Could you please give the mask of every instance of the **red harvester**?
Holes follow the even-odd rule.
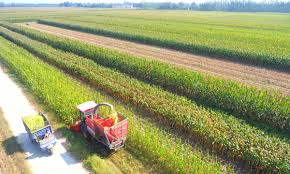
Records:
[[[94,101],[89,101],[76,106],[80,113],[80,121],[73,125],[71,125],[71,129],[75,131],[81,131],[85,138],[92,137],[106,146],[112,150],[116,150],[124,146],[126,138],[128,131],[128,119],[121,114],[117,113],[115,118],[111,117],[105,117],[99,114],[99,107],[108,107],[112,111],[114,110],[113,106],[107,103],[96,104]]]

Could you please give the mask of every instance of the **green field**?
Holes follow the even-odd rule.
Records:
[[[288,126],[290,122],[288,115],[290,107],[289,106],[289,97],[284,97],[279,94],[269,92],[264,90],[260,90],[230,81],[226,81],[219,78],[211,77],[203,74],[197,73],[187,70],[182,70],[178,68],[174,68],[163,63],[148,60],[135,57],[105,49],[99,48],[73,40],[67,39],[62,39],[58,37],[27,29],[13,25],[3,23],[2,25],[12,30],[26,35],[34,39],[50,44],[55,48],[74,53],[91,59],[101,65],[119,70],[119,71],[136,78],[142,81],[143,80],[162,87],[165,89],[177,94],[185,96],[188,98],[208,106],[217,107],[237,115],[242,116],[248,119],[257,121],[261,124],[266,124],[281,130],[290,130]],[[5,36],[13,40],[9,35],[2,29],[0,33]],[[257,102],[253,103],[253,97]],[[29,43],[27,41],[23,43]]]
[[[102,95],[100,92],[90,89],[84,85],[67,77],[64,73],[41,61],[24,50],[11,43],[1,38],[0,47],[2,51],[0,54],[0,60],[2,61],[17,73],[22,82],[33,91],[36,96],[38,97],[57,113],[62,121],[68,124],[77,117],[75,106],[85,100],[95,100],[98,102],[106,101],[112,104],[122,113],[129,117],[130,130],[129,134],[130,138],[127,143],[126,149],[128,152],[133,151],[138,151],[138,154],[145,158],[147,162],[157,170],[161,170],[165,173],[174,173],[178,172],[185,173],[196,173],[200,171],[207,173],[221,173],[221,165],[216,160],[214,156],[207,155],[203,154],[201,148],[197,148],[193,151],[188,143],[182,143],[181,140],[170,135],[153,123],[140,117],[120,104],[111,100],[107,95]],[[97,164],[93,170],[95,172],[102,171],[102,173],[109,169],[110,161],[103,160],[97,155],[92,154],[89,156],[83,156],[81,160],[85,160],[88,168]],[[131,164],[134,172],[134,165],[133,161],[128,161],[119,157],[118,162],[124,165],[119,166],[124,170],[125,165]],[[113,169],[107,173],[115,173]],[[57,52],[52,54],[58,56]],[[50,78],[46,75],[50,73]],[[121,155],[120,153],[114,156]]]
[[[256,64],[265,67],[271,67],[276,69],[289,71],[290,65],[290,42],[289,38],[290,26],[289,24],[290,16],[286,14],[260,14],[242,13],[202,12],[197,12],[143,11],[103,11],[94,15],[65,17],[65,19],[59,18],[47,21],[39,21],[43,23],[76,30],[77,30],[144,43],[149,44],[205,55],[225,58],[236,61],[252,64]]]
[[[139,42],[186,51],[199,54],[225,58],[236,61],[250,64],[254,64],[265,67],[269,67],[284,71],[289,71],[290,67],[290,42],[289,38],[290,26],[289,22],[290,18],[290,14],[276,13],[240,13],[218,12],[199,12],[177,11],[127,10],[72,9],[68,10],[55,9],[48,9],[36,10],[24,10],[20,11],[26,16],[19,15],[18,11],[5,9],[0,12],[2,20],[17,22],[45,19],[49,19],[50,24],[83,31]]]
[[[86,43],[33,30],[11,23],[43,20],[42,23],[113,37],[166,47],[177,47],[175,49],[213,56],[217,56],[247,63],[288,71],[290,52],[289,34],[290,30],[289,15],[269,13],[238,13],[170,11],[134,10],[66,9],[48,9],[0,9],[0,62],[12,72],[15,72],[16,76],[25,87],[58,117],[61,123],[67,126],[79,118],[74,107],[85,101],[94,100],[98,103],[106,101],[114,105],[118,111],[128,116],[129,124],[128,139],[124,148],[107,159],[103,159],[97,150],[91,150],[81,137],[70,132],[65,135],[76,145],[71,149],[79,159],[84,161],[84,166],[93,173],[237,173],[243,172],[264,173],[290,173],[290,139],[289,135],[290,125],[290,96],[271,91],[249,86],[210,75],[183,69],[160,62],[126,54]]]

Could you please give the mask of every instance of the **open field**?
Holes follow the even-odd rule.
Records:
[[[222,136],[229,136],[230,139],[221,141],[222,146],[230,148],[233,145],[226,145],[225,142],[240,142],[240,140],[233,140],[230,134],[238,135],[240,131],[238,128],[235,132],[233,125],[240,125],[239,121],[235,123],[232,119],[228,120],[228,124],[221,126],[227,117],[225,114],[222,120],[218,113],[214,114],[206,113],[206,112],[192,106],[188,103],[184,102],[184,99],[179,99],[170,95],[162,100],[154,99],[155,95],[161,96],[165,95],[157,91],[153,88],[147,87],[142,84],[134,83],[134,79],[126,79],[122,80],[117,75],[111,78],[115,80],[106,81],[105,79],[107,79],[115,73],[111,72],[86,72],[85,69],[94,70],[98,70],[97,66],[92,67],[90,66],[93,62],[86,63],[86,59],[77,57],[71,54],[66,55],[49,47],[44,44],[38,43],[22,36],[4,29],[1,29],[3,35],[7,38],[22,46],[30,51],[46,60],[48,62],[53,64],[67,72],[79,76],[80,79],[87,81],[91,81],[91,85],[97,85],[98,88],[112,94],[122,100],[127,102],[132,101],[131,104],[135,104],[137,108],[139,107],[145,109],[150,112],[165,117],[165,120],[168,119],[175,123],[179,128],[185,127],[186,132],[196,132],[194,136],[201,137],[201,141],[205,143],[212,144],[207,141],[217,141]],[[208,132],[204,130],[216,129],[214,128],[201,128],[200,132],[190,125],[197,121],[201,123],[195,125],[204,124],[201,117],[199,121],[194,119],[199,115],[203,115],[204,118],[207,114],[212,120],[215,116],[214,122],[218,124],[220,118],[220,125],[216,125],[216,128],[228,129],[226,134],[215,137],[215,133]],[[261,136],[254,129],[251,131],[252,128],[245,126],[247,127],[242,128],[244,132],[248,128],[247,138],[250,134],[250,132],[255,132],[250,140],[241,140],[249,142],[258,137],[262,138],[261,141],[265,135]],[[172,113],[172,105],[178,106],[176,111]],[[188,111],[188,114],[196,113],[190,118],[186,117]],[[180,118],[178,118],[181,113],[186,114]],[[142,94],[142,91],[149,91],[145,94]],[[243,144],[237,145],[242,149]],[[129,82],[131,82],[128,87],[125,84]],[[204,136],[207,136],[207,140],[203,140]],[[78,61],[81,65],[76,65]],[[137,89],[138,85],[142,89]],[[172,102],[170,98],[175,98]],[[135,93],[130,94],[132,90]],[[152,96],[149,95],[152,90]],[[211,133],[214,136],[210,138]],[[168,104],[164,103],[168,100]],[[119,82],[115,79],[120,79]],[[285,148],[288,149],[286,144]],[[104,84],[101,87],[100,84]],[[140,99],[137,99],[139,95]],[[168,110],[166,106],[166,105],[168,105]],[[65,121],[69,123],[69,120]],[[141,104],[145,102],[146,104]]]
[[[0,107],[0,160],[0,173],[3,174],[27,174],[31,173],[31,172],[25,160],[25,155],[23,151],[21,150],[20,146],[17,142],[16,139],[11,132],[8,123],[6,122]]]
[[[288,71],[290,66],[289,57],[289,38],[287,33],[289,32],[289,15],[281,13],[240,13],[218,12],[198,12],[178,11],[126,10],[104,10],[71,8],[67,9],[38,8],[24,9],[3,9],[0,13],[1,15],[0,20],[15,22],[34,21],[41,19],[48,19],[52,22],[60,22],[59,26],[76,29],[103,35],[150,44],[167,47],[174,49],[186,51],[198,54],[222,57],[227,59],[250,64],[256,64],[265,67],[271,67],[277,70]]]
[[[108,48],[138,56],[144,57],[152,59],[156,59],[175,65],[188,68],[199,72],[207,73],[218,76],[237,81],[254,86],[258,86],[264,88],[268,88],[272,90],[276,90],[283,93],[287,95],[290,94],[290,75],[287,73],[277,72],[261,68],[239,64],[228,61],[220,60],[202,56],[198,56],[184,53],[167,49],[150,46],[111,38],[90,34],[66,29],[45,25],[37,23],[29,23],[29,25],[22,24],[23,26],[49,33],[61,36],[64,36],[86,42],[95,44],[99,46]]]
[[[0,21],[18,22],[35,21],[39,19],[50,18],[54,18],[68,16],[76,16],[82,14],[84,15],[90,13],[89,10],[84,10],[76,8],[68,8],[70,9],[64,8],[22,8],[18,7],[20,8],[1,8],[0,13]]]
[[[290,26],[286,21],[290,18],[285,14],[259,13],[235,13],[135,10],[63,9],[35,9],[30,10],[26,9],[3,9],[0,14],[0,63],[13,73],[18,80],[45,108],[54,113],[53,116],[62,126],[59,131],[67,138],[67,147],[84,166],[92,173],[245,173],[289,174],[290,170],[290,78],[288,69],[289,57],[289,41],[285,38]],[[67,127],[80,118],[75,106],[89,100],[94,100],[98,103],[105,102],[111,103],[120,112],[128,117],[129,123],[128,139],[124,148],[110,155],[104,154],[104,149],[96,143],[87,141],[79,134],[69,131]],[[29,24],[12,24],[11,22],[29,22]],[[191,53],[202,54],[206,56],[195,55]],[[47,24],[31,23],[33,21]],[[135,42],[146,42],[146,45]],[[159,47],[169,47],[175,50]],[[270,20],[262,22],[266,18]]]
[[[54,36],[16,26],[2,23],[2,25],[14,31],[16,31],[32,38],[49,44],[58,49],[75,53],[93,60],[97,63],[107,67],[113,68],[136,78],[162,87],[165,89],[177,94],[181,95],[208,106],[218,107],[239,116],[243,116],[247,119],[269,124],[282,130],[288,130],[289,128],[290,119],[288,115],[290,107],[289,106],[289,96],[282,96],[279,94],[244,86],[237,83],[189,71],[171,67],[166,64],[154,61],[150,61],[138,57],[130,56],[84,43],[77,41]],[[2,34],[6,37],[8,36],[2,28]],[[252,98],[259,102],[253,103]]]
[[[1,39],[1,60],[12,69],[17,72],[23,83],[30,87],[35,95],[36,95],[57,113],[62,121],[71,124],[71,120],[76,118],[76,113],[75,106],[82,101],[93,99],[97,101],[107,101],[115,105],[118,110],[130,117],[130,122],[131,126],[130,133],[130,138],[126,146],[127,152],[137,150],[138,154],[145,160],[150,161],[152,173],[164,173],[173,172],[178,169],[181,173],[189,173],[185,171],[197,172],[193,171],[207,171],[211,173],[215,173],[221,171],[221,165],[215,162],[215,158],[207,155],[203,157],[202,153],[196,149],[192,152],[190,145],[185,144],[180,140],[169,135],[150,122],[138,117],[118,104],[99,93],[94,90],[92,90],[78,82],[66,77],[65,74],[35,58],[31,55],[23,50]],[[94,172],[102,171],[106,173],[116,173],[110,165],[110,161],[100,159],[97,155],[92,154],[84,159],[86,166]],[[118,158],[115,164],[127,173],[125,166],[131,164],[130,169],[133,174],[138,171],[143,173],[141,168],[135,168],[134,160],[126,161],[127,158]],[[9,49],[14,49],[14,54],[9,54]],[[204,158],[208,163],[203,162],[200,158]],[[50,79],[46,74],[53,74]],[[160,141],[159,137],[164,137]],[[173,153],[168,154],[168,150]],[[113,156],[118,157],[118,153]],[[32,80],[31,75],[35,76]],[[51,82],[55,85],[50,86]],[[65,103],[66,107],[62,107]],[[119,155],[123,155],[120,151]],[[64,99],[67,102],[63,103]],[[154,167],[157,170],[154,172]],[[165,153],[167,157],[164,158]],[[40,83],[43,85],[38,85]]]
[[[67,17],[63,19],[59,18],[51,20],[41,20],[38,22],[47,24],[87,32],[112,37],[170,48],[197,54],[219,57],[239,62],[257,65],[264,67],[271,67],[280,70],[289,71],[290,67],[289,53],[290,45],[288,34],[290,30],[288,21],[290,15],[262,14],[250,14],[228,13],[215,12],[209,13],[198,12],[146,11],[133,11],[104,11],[103,13],[90,16]],[[264,19],[268,19],[265,24]]]

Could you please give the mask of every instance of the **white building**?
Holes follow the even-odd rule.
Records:
[[[113,5],[112,8],[123,9],[133,9],[133,7],[134,9],[133,4],[120,4],[116,5]]]

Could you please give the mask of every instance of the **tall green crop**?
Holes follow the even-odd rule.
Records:
[[[224,58],[234,61],[257,65],[268,68],[275,68],[276,70],[289,71],[290,67],[290,58],[286,56],[284,52],[276,53],[273,56],[271,46],[280,46],[279,50],[287,51],[284,47],[281,36],[279,39],[269,38],[263,44],[264,47],[258,46],[262,44],[259,41],[264,37],[256,38],[259,33],[251,34],[255,31],[246,31],[239,28],[238,31],[242,30],[241,32],[245,32],[249,35],[244,35],[236,33],[232,33],[236,36],[231,36],[231,34],[223,29],[231,30],[231,28],[227,27],[216,26],[217,30],[212,32],[212,28],[209,28],[203,25],[197,26],[201,29],[195,28],[193,26],[186,28],[181,28],[187,24],[179,23],[166,22],[166,24],[160,24],[160,21],[157,23],[153,21],[144,21],[143,23],[133,24],[137,21],[134,18],[126,20],[126,25],[133,25],[130,27],[123,28],[121,23],[118,21],[118,17],[110,18],[116,22],[114,23],[104,20],[104,24],[99,24],[93,19],[86,20],[82,18],[72,19],[37,20],[40,23],[80,31],[132,41],[164,47],[203,55],[207,55]],[[175,27],[167,28],[168,23]],[[209,41],[212,36],[216,40]],[[188,34],[192,32],[192,36]],[[204,32],[208,30],[211,32]],[[149,26],[144,29],[148,24]],[[252,43],[251,45],[246,42]]]
[[[76,55],[56,50],[51,47],[18,34],[7,30],[1,29],[2,33],[9,39],[27,49],[40,57],[44,60],[52,64],[97,88],[102,90],[121,100],[144,110],[149,113],[160,118],[171,125],[175,129],[182,129],[189,133],[189,135],[193,135],[208,146],[218,151],[225,151],[229,156],[241,159],[254,166],[258,166],[260,170],[271,172],[284,172],[289,170],[289,158],[287,155],[290,148],[288,142],[286,142],[248,125],[237,119],[232,116],[214,111],[210,111],[199,107],[182,97],[174,95],[144,83],[128,77],[122,74],[100,66],[96,64],[91,60],[85,59]]]
[[[0,60],[4,62],[9,68],[17,73],[17,77],[36,95],[45,102],[48,106],[54,110],[65,123],[69,124],[74,120],[78,119],[78,115],[76,112],[76,106],[81,103],[90,100],[96,100],[96,102],[108,102],[114,105],[116,109],[128,117],[129,121],[129,132],[127,145],[126,149],[130,151],[136,151],[145,159],[153,165],[158,166],[158,170],[168,173],[221,173],[221,165],[213,160],[207,161],[201,160],[204,158],[200,152],[193,151],[191,146],[183,143],[179,138],[176,138],[149,121],[141,118],[111,99],[92,89],[68,77],[63,73],[52,66],[48,65],[34,57],[29,53],[6,41],[0,37]],[[99,160],[90,161],[86,159],[87,162],[96,167],[96,171],[103,169],[111,170],[106,161],[99,158],[95,154],[92,158]],[[122,164],[123,160],[118,162]]]
[[[12,30],[26,35],[31,38],[44,42],[58,49],[71,52],[92,59],[97,63],[104,66],[116,69],[133,77],[161,87],[174,93],[185,96],[193,100],[206,105],[220,108],[233,114],[244,118],[270,127],[274,127],[283,130],[290,131],[290,97],[288,96],[284,97],[279,94],[257,89],[253,87],[249,87],[230,81],[223,80],[215,77],[178,68],[156,61],[150,61],[139,57],[135,57],[87,44],[74,40],[54,36],[49,34],[45,34],[32,30],[10,24],[2,24],[3,26]]]

